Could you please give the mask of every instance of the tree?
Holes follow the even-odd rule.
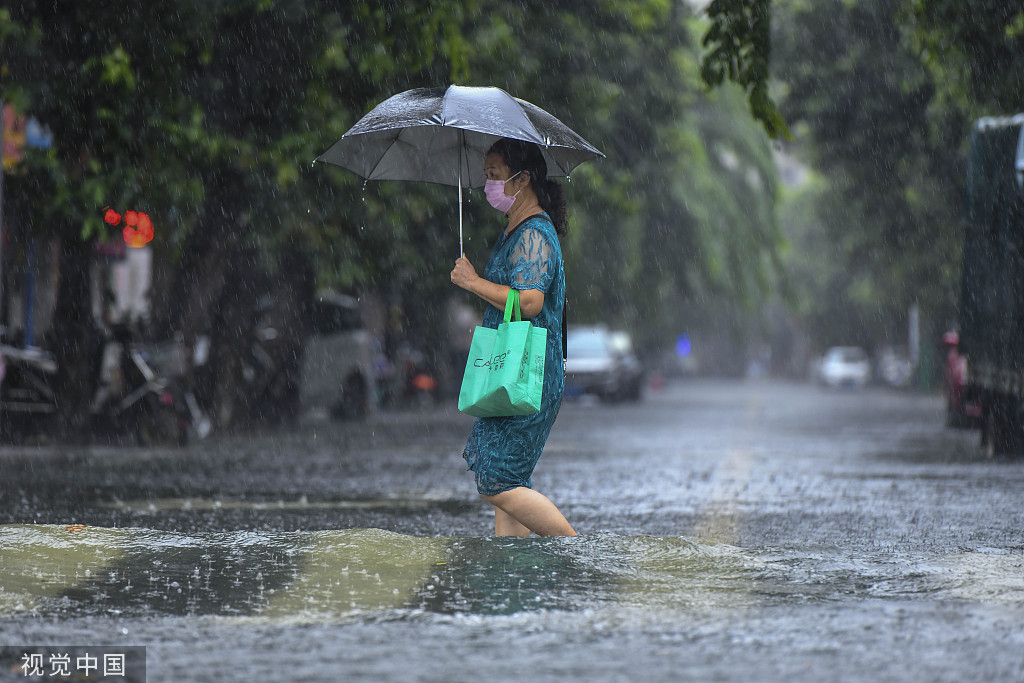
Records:
[[[767,142],[744,110],[743,99],[730,89],[709,98],[699,79],[698,24],[682,6],[639,0],[631,2],[525,2],[514,6],[488,1],[455,17],[473,50],[466,53],[467,84],[496,85],[548,109],[608,154],[608,159],[585,163],[564,186],[570,194],[572,228],[563,244],[572,291],[570,319],[575,323],[602,318],[637,330],[645,344],[664,346],[667,335],[678,333],[681,318],[689,317],[681,300],[688,297],[708,309],[733,296],[743,298],[746,311],[771,288],[770,275],[780,240],[773,217],[774,171]],[[453,189],[412,183],[363,183],[349,172],[316,168],[318,174],[331,177],[329,206],[357,207],[345,218],[325,222],[324,256],[348,263],[335,280],[342,284],[361,283],[388,289],[395,302],[437,301],[454,293],[437,271],[446,272],[453,260],[457,217]],[[481,267],[501,219],[471,190],[464,206],[468,256]],[[406,306],[426,329],[441,329],[436,306]],[[410,82],[380,92],[362,111],[404,87],[444,84],[440,81]],[[430,348],[439,346],[439,333],[428,335]],[[354,119],[334,128],[341,132]]]
[[[605,153],[607,158],[581,165],[568,185],[572,217],[570,234],[563,244],[570,287],[570,315],[573,322],[603,320],[635,330],[644,346],[664,348],[703,311],[716,309],[725,301],[741,301],[740,308],[751,312],[773,286],[775,254],[781,247],[773,212],[775,173],[766,139],[745,110],[741,93],[724,87],[709,96],[700,80],[699,22],[679,3],[638,2],[589,2],[585,7],[573,2],[526,3],[526,11],[496,11],[475,37],[487,55],[471,62],[473,73],[551,110]]]
[[[877,0],[856,3],[828,0],[821,2],[790,2],[777,5],[774,74],[786,87],[781,109],[801,142],[797,150],[825,180],[815,210],[820,237],[810,238],[805,230],[802,238],[819,245],[812,253],[794,252],[794,259],[810,258],[830,264],[827,279],[803,291],[810,327],[819,346],[840,343],[882,344],[906,342],[907,311],[916,302],[933,325],[944,325],[952,317],[955,304],[958,232],[955,218],[960,195],[959,136],[937,136],[933,108],[936,83],[909,44],[894,3]]]
[[[155,153],[170,130],[181,98],[167,97],[166,83],[181,80],[175,57],[181,50],[180,36],[189,36],[191,14],[165,4],[142,5],[113,1],[94,8],[71,2],[23,2],[0,14],[0,38],[4,43],[4,68],[8,75],[2,92],[52,129],[55,146],[47,153],[30,154],[25,159],[19,201],[31,203],[32,209],[21,214],[32,219],[35,234],[57,236],[61,242],[61,275],[53,344],[59,364],[57,430],[66,436],[81,435],[91,393],[95,352],[89,272],[93,241],[105,232],[100,209],[104,206],[167,206],[188,188],[187,176],[173,173],[174,163],[157,162]],[[123,31],[125,26],[152,26],[154,33]]]
[[[709,87],[718,87],[727,80],[738,84],[746,92],[750,110],[755,119],[761,122],[770,137],[792,139],[792,135],[776,104],[769,94],[770,67],[772,47],[770,24],[772,16],[770,0],[712,0],[706,11],[710,24],[701,43],[709,49],[702,59],[701,76]]]
[[[224,265],[230,250],[256,246],[286,249],[303,224],[291,217],[309,212],[311,200],[324,199],[325,183],[303,183],[301,170],[316,155],[325,121],[350,120],[384,81],[403,73],[449,72],[448,52],[457,53],[461,45],[452,18],[462,12],[463,3],[434,3],[435,7],[391,8],[391,3],[358,3],[340,10],[331,3],[248,1],[126,3],[117,1],[98,5],[64,2],[25,2],[0,14],[0,35],[4,48],[4,99],[14,99],[54,130],[53,152],[27,159],[21,197],[36,206],[37,232],[56,231],[66,245],[55,347],[63,374],[61,421],[72,434],[84,418],[89,392],[90,351],[82,343],[92,322],[87,273],[92,241],[103,234],[100,207],[146,204],[157,223],[156,243],[171,258],[181,257],[177,282],[156,305],[165,304],[160,327],[164,333],[183,327],[190,337],[207,326],[216,304],[237,301],[245,282],[232,282],[235,292],[225,291]],[[305,223],[307,229],[346,220],[336,209]]]
[[[1013,0],[972,0],[969,11],[965,11],[963,4],[952,0],[911,0],[901,16],[901,23],[906,26],[914,47],[923,62],[933,73],[937,89],[937,103],[939,107],[957,107],[972,116],[1012,113],[1019,111],[1024,100],[1024,82],[1020,75],[1024,69],[1024,8]]]
[[[278,253],[307,252],[321,283],[364,292],[383,288],[398,304],[450,295],[443,273],[452,262],[456,204],[448,188],[392,183],[369,185],[341,169],[309,168],[310,162],[373,104],[400,90],[455,81],[496,84],[539,101],[606,148],[610,163],[587,164],[574,178],[577,235],[566,243],[570,258],[616,254],[591,261],[602,268],[577,270],[580,290],[594,293],[578,307],[580,318],[605,313],[620,323],[655,321],[652,331],[675,327],[679,293],[698,299],[738,297],[753,301],[767,284],[779,238],[770,214],[774,185],[767,145],[751,129],[733,92],[708,97],[699,79],[698,27],[682,4],[656,0],[524,2],[514,7],[491,0],[421,3],[234,0],[91,4],[27,0],[0,13],[5,99],[13,99],[54,130],[55,148],[27,159],[17,196],[35,209],[36,234],[61,234],[65,250],[58,348],[65,371],[86,373],[88,351],[79,342],[92,322],[86,274],[93,240],[107,237],[99,210],[105,205],[146,208],[157,226],[154,243],[164,257],[165,286],[157,291],[157,332],[183,331],[190,338],[211,327],[212,312],[239,308],[256,290],[246,277],[258,267],[272,270]],[[69,376],[64,383],[65,426],[80,422],[88,392]],[[489,235],[495,219],[478,201],[467,206],[469,242]],[[237,310],[219,321],[226,347],[239,344]],[[761,102],[760,69],[744,82],[745,96]],[[241,258],[247,264],[234,279],[224,269]],[[425,314],[417,324],[438,330],[437,319]]]

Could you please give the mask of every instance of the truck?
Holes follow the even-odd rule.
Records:
[[[979,407],[977,423],[981,433],[981,445],[989,455],[1018,453],[1024,444],[1024,113],[1012,116],[981,118],[974,122],[970,130],[965,195],[962,218],[964,236],[958,350],[963,362],[962,403]]]

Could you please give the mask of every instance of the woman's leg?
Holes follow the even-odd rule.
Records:
[[[576,532],[553,503],[542,494],[531,489],[523,487],[518,487],[492,496],[482,495],[482,497],[496,507],[496,531],[498,523],[497,511],[500,510],[524,527],[542,536],[577,536]]]
[[[508,536],[529,537],[531,533],[530,529],[524,526],[517,521],[498,507],[494,507],[495,521],[495,536]]]

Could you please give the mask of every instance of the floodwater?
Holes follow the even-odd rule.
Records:
[[[585,681],[1022,681],[1024,672],[1024,459],[984,459],[973,434],[944,429],[942,398],[875,389],[841,393],[802,385],[692,381],[670,385],[632,406],[567,402],[534,479],[583,534],[573,539],[496,539],[459,456],[471,420],[445,409],[376,416],[363,425],[310,421],[298,432],[225,437],[180,451],[10,449],[0,455],[0,645],[145,645],[149,681],[471,681]],[[27,680],[14,668],[0,671],[0,680]]]

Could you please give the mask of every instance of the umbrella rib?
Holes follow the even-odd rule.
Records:
[[[387,150],[385,153],[380,155],[373,166],[368,173],[366,177],[367,180],[372,179],[374,173],[380,166],[383,161],[387,156]],[[395,135],[391,138],[391,142],[386,149],[390,150],[395,143],[399,141],[403,129],[396,129]]]
[[[396,130],[394,135],[390,137],[390,142],[386,151],[377,159],[373,168],[369,170],[367,178],[372,179],[374,174],[385,162],[395,154],[395,149],[399,146],[417,150],[417,143],[409,141],[404,135],[408,131],[419,128],[428,129],[444,129],[456,131],[459,139],[456,156],[457,170],[456,179],[464,164],[465,172],[462,180],[467,188],[472,187],[472,172],[470,168],[470,146],[465,143],[466,129],[459,126],[441,124],[435,125],[409,126]]]

